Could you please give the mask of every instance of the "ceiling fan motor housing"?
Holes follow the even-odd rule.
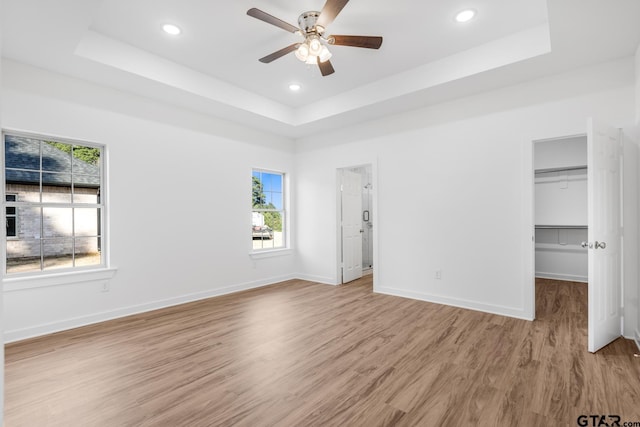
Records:
[[[299,16],[298,21],[299,26],[303,33],[303,35],[316,33],[321,35],[324,32],[324,28],[315,25],[321,12],[315,11],[309,11],[303,13]]]

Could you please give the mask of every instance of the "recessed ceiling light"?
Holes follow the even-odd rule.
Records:
[[[293,83],[289,85],[289,88],[290,90],[295,92],[300,90],[302,86],[296,83]]]
[[[173,24],[164,24],[162,27],[163,31],[171,35],[178,35],[181,33],[181,29],[175,25]]]
[[[461,11],[456,14],[455,18],[456,22],[460,23],[464,23],[469,21],[473,19],[476,15],[476,11],[472,9],[467,9]]]

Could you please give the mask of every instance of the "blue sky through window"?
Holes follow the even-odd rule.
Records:
[[[257,171],[253,171],[253,176],[259,179],[262,184],[264,193],[266,200],[266,204],[273,203],[276,209],[281,210],[283,207],[283,177],[281,174]]]

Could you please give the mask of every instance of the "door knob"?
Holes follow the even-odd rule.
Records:
[[[606,248],[606,244],[605,242],[601,242],[595,241],[595,243],[593,243],[583,242],[585,241],[581,242],[581,246],[582,248],[586,248],[593,249],[593,248],[598,249],[604,249]]]
[[[595,244],[595,249],[601,248],[599,249],[605,249],[606,247],[606,243],[604,242],[600,242],[596,241]]]

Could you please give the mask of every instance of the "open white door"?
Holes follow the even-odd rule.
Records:
[[[590,119],[588,125],[588,228],[589,242],[582,245],[588,245],[588,351],[595,352],[621,336],[621,293],[622,285],[621,240],[622,191],[621,176],[621,143],[619,130],[596,122]]]
[[[342,223],[342,283],[346,283],[362,277],[362,222],[361,218],[362,210],[362,179],[360,174],[346,170],[342,170],[341,203],[342,207],[341,211]]]

